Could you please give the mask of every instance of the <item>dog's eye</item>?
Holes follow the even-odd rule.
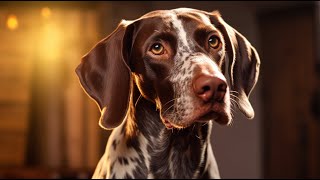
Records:
[[[153,54],[158,55],[160,55],[164,53],[164,49],[163,45],[160,44],[160,43],[156,43],[152,45],[150,50]]]
[[[219,47],[220,43],[219,38],[216,36],[211,36],[208,41],[208,43],[210,47],[215,49]]]

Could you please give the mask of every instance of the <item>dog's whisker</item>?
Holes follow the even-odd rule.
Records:
[[[230,101],[232,105],[239,105],[237,101],[231,98],[230,97]]]
[[[237,97],[239,97],[235,94],[230,93],[230,96]]]
[[[231,107],[229,108],[235,107],[233,106],[238,106],[237,102],[233,100],[229,101],[231,102]]]
[[[201,139],[196,133],[195,136],[196,137],[199,139]]]
[[[229,124],[229,126],[232,126],[234,122],[232,118]]]
[[[195,125],[194,123],[192,130],[192,132],[193,132]]]
[[[230,94],[230,96],[235,98],[240,99],[239,97],[233,94]]]
[[[164,113],[161,114],[165,115],[168,110],[174,106],[174,104],[172,105],[165,110]]]
[[[240,94],[239,93],[239,92],[231,90],[230,89],[230,93]]]
[[[230,99],[231,101],[229,102],[234,103],[239,106],[239,104],[236,100],[231,97]]]
[[[163,107],[167,105],[169,103],[176,100],[178,98],[174,98],[170,100],[163,105]]]
[[[236,110],[234,108],[230,108],[231,112],[235,112]]]
[[[142,96],[142,95],[141,93],[137,100],[135,104],[135,108],[136,107],[138,102]]]
[[[201,125],[204,126],[208,124],[208,122],[206,122]]]

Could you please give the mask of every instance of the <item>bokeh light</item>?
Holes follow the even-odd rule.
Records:
[[[51,15],[51,9],[47,7],[45,7],[41,9],[41,13],[42,17],[47,18],[49,18]]]
[[[16,16],[14,15],[9,15],[7,21],[7,26],[10,30],[14,30],[18,28],[18,20]]]

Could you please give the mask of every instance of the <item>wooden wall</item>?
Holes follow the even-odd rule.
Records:
[[[32,30],[33,21],[33,14],[29,14],[25,20],[26,21],[19,22],[19,26],[25,28],[23,29],[9,30],[6,26],[6,19],[11,13],[7,10],[1,9],[0,12],[1,19],[0,34],[1,39],[0,48],[0,52],[1,56],[0,61],[0,138],[0,165],[7,165],[11,166],[22,165],[24,162],[27,139],[29,124],[30,100],[31,78],[33,59],[32,53],[34,49],[34,45],[30,34]],[[17,13],[18,18],[27,15],[24,13]]]
[[[98,125],[99,113],[97,105],[89,99],[80,86],[74,70],[79,63],[81,58],[98,40],[100,31],[98,23],[100,14],[93,10],[52,8],[50,17],[44,18],[41,14],[41,7],[27,9],[19,8],[0,8],[1,25],[0,35],[1,39],[0,48],[0,140],[0,167],[12,167],[35,166],[55,168],[66,167],[74,169],[81,168],[94,168],[101,155],[100,144],[101,131]],[[12,13],[17,16],[19,24],[18,28],[10,31],[5,25],[6,16]]]

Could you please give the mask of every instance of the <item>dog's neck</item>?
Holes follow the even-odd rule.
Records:
[[[125,135],[127,145],[132,147],[139,151],[140,146],[137,140],[141,135],[146,138],[148,146],[147,148],[150,155],[150,169],[156,177],[161,178],[174,178],[172,177],[188,178],[192,177],[202,172],[203,170],[206,159],[202,159],[205,157],[206,149],[210,140],[212,122],[206,123],[207,124],[195,123],[195,124],[183,129],[167,129],[160,119],[159,111],[156,109],[156,105],[152,102],[142,97],[137,87],[134,85],[126,121],[123,125],[121,130]],[[168,166],[175,166],[175,164],[179,164],[190,170],[186,174],[180,173],[182,169],[177,169]],[[161,176],[165,174],[167,176]]]

